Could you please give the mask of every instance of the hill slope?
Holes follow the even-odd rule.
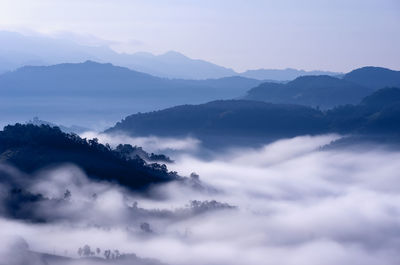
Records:
[[[319,106],[323,108],[330,108],[338,105],[347,104],[354,104],[359,103],[361,99],[372,92],[372,90],[345,80],[329,76],[323,75],[321,76],[303,76],[285,84],[268,83],[264,83],[248,91],[248,92],[244,99],[254,100],[258,100],[275,103],[285,103],[298,104],[312,106]]]
[[[244,139],[243,143],[248,144],[254,141],[265,141],[308,134],[333,133],[342,133],[400,135],[400,88],[387,88],[378,91],[367,97],[359,105],[349,105],[341,106],[325,112],[299,105],[292,105],[274,104],[255,101],[234,100],[226,101],[216,101],[200,105],[185,105],[154,112],[128,116],[106,132],[122,132],[134,135],[147,135],[178,136],[191,135],[199,138],[207,143],[221,144],[225,141],[229,145],[239,145],[239,139]]]
[[[263,141],[305,134],[318,134],[328,132],[328,125],[324,118],[323,113],[314,109],[307,107],[295,105],[279,105],[254,101],[236,100],[229,100],[227,101],[215,101],[199,105],[185,105],[154,112],[132,115],[127,117],[105,132],[111,133],[116,132],[122,132],[134,135],[154,135],[180,137],[188,135],[199,138],[207,145],[230,145],[233,143],[241,143],[245,144],[250,143],[255,140]]]
[[[343,79],[360,85],[374,90],[379,89],[386,87],[400,87],[400,71],[396,71],[385,68],[377,67],[364,67],[362,68],[356,69],[346,74]]]
[[[44,125],[40,126],[15,124],[14,126],[6,126],[3,131],[0,131],[0,162],[4,162],[9,163],[26,172],[33,172],[46,167],[67,163],[71,163],[76,165],[83,169],[89,177],[112,182],[117,182],[128,187],[136,190],[145,188],[152,184],[167,182],[178,179],[177,174],[168,172],[165,166],[157,164],[147,164],[141,159],[137,157],[133,159],[125,156],[118,152],[100,144],[95,140],[86,141],[73,134],[66,134],[57,128]]]

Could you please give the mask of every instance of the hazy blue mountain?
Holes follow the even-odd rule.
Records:
[[[105,45],[92,46],[80,44],[66,38],[54,38],[38,34],[29,36],[14,32],[4,31],[0,31],[0,69],[0,73],[28,65],[50,65],[64,63],[77,63],[91,60],[106,63],[110,63],[153,75],[162,77],[188,79],[203,79],[227,77],[237,75],[253,79],[264,80],[289,81],[304,75],[329,75],[336,76],[342,74],[328,71],[308,71],[293,69],[267,69],[249,70],[240,74],[229,68],[224,67],[202,60],[196,59],[192,59],[178,52],[172,51],[160,55],[156,55],[146,52],[139,52],[131,54],[122,53],[118,53]]]
[[[192,59],[180,53],[173,51],[172,51],[159,55],[154,55],[150,53],[137,53],[129,55],[125,55],[125,58],[122,57],[114,59],[109,58],[109,61],[119,65],[126,66],[132,69],[143,72],[162,77],[172,78],[195,79],[203,79],[227,77],[237,75],[237,73],[231,69],[227,68],[202,60]]]
[[[372,92],[372,89],[364,87],[346,80],[325,75],[321,75],[319,76],[305,76],[299,77],[292,81],[285,84],[281,84],[268,82],[262,84],[248,91],[248,92],[244,99],[253,100],[257,100],[275,103],[283,103],[298,104],[324,108],[329,108],[340,105],[347,104],[354,104],[359,103],[361,99]]]
[[[346,74],[343,78],[344,79],[363,86],[373,89],[379,89],[385,87],[395,86],[396,87],[400,87],[400,71],[395,71],[390,69],[378,67],[374,67],[370,66],[371,67],[365,67],[354,70]]]
[[[290,81],[297,78],[301,76],[310,75],[322,75],[337,76],[341,76],[342,73],[326,71],[310,71],[300,70],[289,68],[285,69],[266,69],[248,70],[240,74],[240,76],[262,80]]]
[[[14,32],[4,31],[0,31],[0,70],[5,71],[14,70],[20,67],[28,65],[47,65],[68,62],[80,62],[91,59],[92,60],[100,59],[95,55],[98,54],[111,55],[112,51],[105,47],[91,47],[79,45],[71,41],[47,37],[40,35],[27,36]]]
[[[258,85],[261,81],[240,77],[230,77],[219,79],[197,80],[168,79],[156,77],[109,64],[102,64],[90,61],[84,63],[70,64],[61,64],[50,66],[35,66],[23,67],[17,70],[0,75],[0,111],[9,118],[9,122],[25,121],[35,115],[49,121],[56,121],[65,125],[75,124],[91,126],[95,123],[104,122],[103,126],[112,123],[129,114],[141,111],[149,111],[187,103],[195,104],[217,99],[227,99],[234,98],[244,95],[247,90]]]
[[[107,46],[91,46],[81,45],[66,39],[53,38],[42,35],[27,36],[14,32],[0,31],[0,73],[28,65],[48,65],[64,63],[76,63],[91,60],[123,66],[135,70],[162,77],[192,79],[200,79],[217,78],[231,76],[236,74],[233,70],[202,60],[197,60],[189,58],[177,52],[169,52],[159,55],[154,55],[150,53],[141,53],[128,54],[118,53],[114,51]]]
[[[344,105],[325,112],[305,106],[266,103],[257,101],[236,100],[222,101],[216,101],[199,105],[185,105],[154,112],[130,115],[106,131],[109,133],[122,132],[133,135],[190,136],[199,137],[205,144],[214,148],[219,145],[240,145],[243,138],[245,144],[296,136],[308,134],[310,135],[324,133],[365,134],[395,135],[398,140],[400,135],[400,88],[384,88],[365,98],[357,105]]]

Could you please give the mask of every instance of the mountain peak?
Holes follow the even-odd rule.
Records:
[[[169,51],[163,54],[159,55],[159,57],[165,57],[170,59],[174,58],[172,59],[188,59],[188,57],[181,53],[174,51]]]
[[[374,89],[380,89],[388,86],[395,87],[400,87],[400,71],[397,71],[381,67],[368,66],[366,67],[359,68],[347,73],[344,77],[344,79],[363,86]]]

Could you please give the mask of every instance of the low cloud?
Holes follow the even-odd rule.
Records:
[[[139,256],[156,258],[168,264],[186,264],[205,265],[209,264],[298,265],[364,264],[369,265],[396,264],[400,258],[398,251],[400,247],[400,185],[398,172],[400,172],[400,152],[368,147],[356,151],[345,149],[322,150],[320,147],[338,138],[335,134],[313,137],[299,137],[279,141],[257,149],[236,149],[205,160],[193,155],[190,143],[186,154],[184,146],[169,168],[187,176],[194,171],[200,175],[200,179],[204,184],[215,188],[215,192],[204,192],[173,183],[156,188],[153,192],[165,194],[162,198],[135,194],[115,185],[89,181],[81,171],[74,167],[66,167],[39,173],[38,181],[29,185],[31,190],[55,199],[63,197],[65,190],[70,189],[72,196],[56,211],[43,213],[48,216],[57,215],[63,217],[47,223],[32,223],[4,218],[0,219],[1,236],[18,236],[25,239],[32,250],[76,257],[78,248],[85,244],[103,249],[118,249],[122,252],[135,253]],[[111,144],[128,143],[139,145],[138,138],[112,138],[103,134],[96,137]],[[141,139],[150,146],[161,139],[152,141]],[[196,205],[200,205],[204,211],[196,211]],[[7,170],[8,174],[18,174]],[[199,203],[189,203],[195,200]]]
[[[199,146],[201,142],[197,139],[188,137],[186,138],[178,138],[158,137],[154,136],[144,137],[133,137],[123,134],[114,134],[98,133],[94,131],[82,133],[80,136],[88,139],[97,138],[101,143],[108,144],[113,147],[117,146],[119,144],[130,144],[134,146],[136,145],[142,147],[149,152],[176,151],[186,151],[184,152],[195,151]]]

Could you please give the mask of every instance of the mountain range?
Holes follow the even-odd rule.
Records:
[[[2,120],[3,125],[27,120],[34,116],[38,116],[49,121],[55,121],[59,124],[69,125],[73,124],[100,130],[110,126],[122,117],[135,113],[153,111],[184,104],[198,104],[216,100],[240,99],[262,101],[273,103],[297,104],[325,109],[347,104],[357,104],[366,96],[378,89],[388,86],[400,86],[400,71],[374,67],[366,67],[358,69],[346,74],[341,78],[326,75],[314,76],[303,76],[287,83],[277,82],[263,82],[259,80],[236,76],[214,79],[194,80],[161,78],[108,63],[104,64],[92,61],[87,61],[83,63],[67,63],[48,66],[27,66],[0,75],[0,110],[7,118]]]
[[[146,52],[137,52],[132,54],[122,53],[117,53],[108,46],[107,42],[96,45],[80,44],[69,39],[63,38],[57,38],[39,34],[29,35],[24,35],[19,33],[0,30],[0,73],[16,69],[27,65],[36,66],[43,66],[64,63],[80,63],[89,60],[105,63],[111,63],[118,66],[128,67],[133,70],[161,77],[185,79],[204,79],[228,77],[236,75],[249,78],[261,80],[266,80],[289,81],[297,77],[304,75],[317,75],[321,74],[332,75],[340,75],[341,73],[322,71],[308,71],[292,69],[267,69],[251,70],[240,73],[236,72],[232,69],[225,67],[203,60],[190,58],[178,52],[171,51],[158,55]]]
[[[108,124],[117,120],[126,115],[137,112],[149,111],[188,103],[195,104],[217,99],[228,99],[243,96],[247,90],[261,83],[257,80],[241,77],[229,77],[217,79],[197,80],[171,79],[157,77],[110,64],[103,64],[90,61],[83,63],[68,63],[49,66],[27,66],[0,75],[0,108],[3,113],[8,115],[8,123],[26,120],[34,116],[38,116],[46,120],[64,124],[92,125],[101,122]]]

